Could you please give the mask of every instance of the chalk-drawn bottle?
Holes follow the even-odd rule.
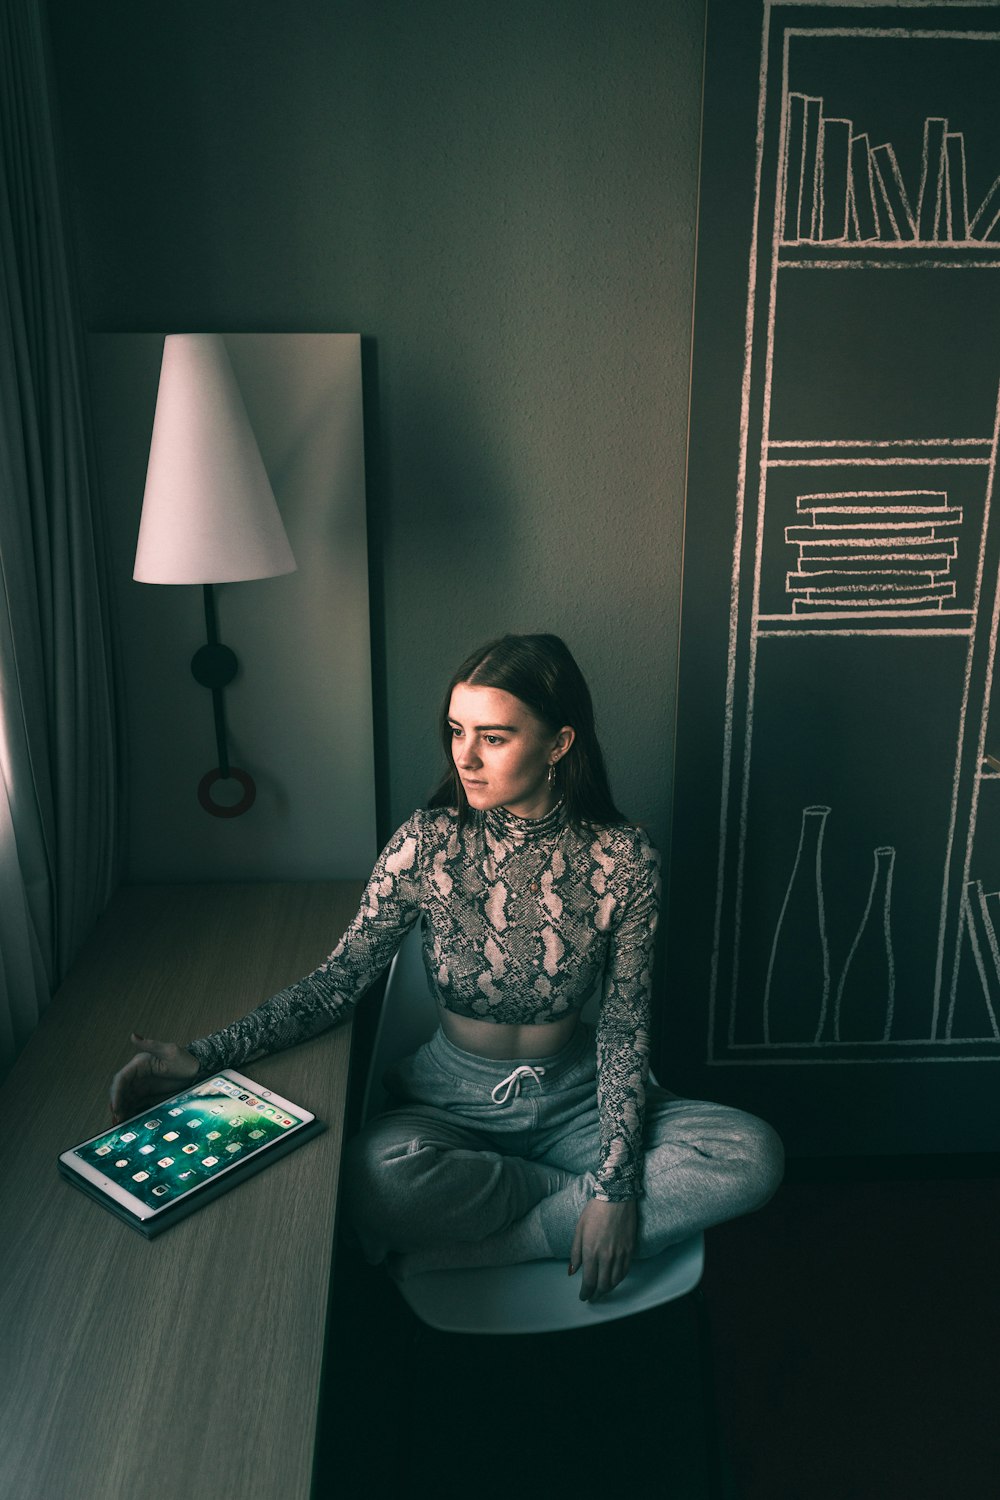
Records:
[[[874,850],[874,866],[866,905],[838,985],[834,1009],[834,1040],[839,1041],[884,1041],[889,1039],[893,1015],[895,986],[894,959],[891,930],[891,906],[895,848],[879,847]]]
[[[826,1020],[830,986],[829,956],[826,933],[822,869],[822,847],[829,806],[815,805],[803,808],[798,846],[773,938],[764,993],[764,1044],[792,1043],[811,1044],[819,1043]]]

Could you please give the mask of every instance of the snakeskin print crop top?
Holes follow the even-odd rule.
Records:
[[[658,855],[644,833],[630,825],[579,829],[567,821],[561,803],[542,819],[522,819],[501,808],[473,814],[460,830],[454,809],[419,810],[397,831],[379,857],[354,920],[330,956],[316,970],[225,1029],[188,1044],[204,1071],[233,1066],[301,1041],[341,1021],[388,964],[407,931],[422,917],[423,956],[430,986],[440,1005],[459,1015],[496,1023],[544,1024],[582,1007],[600,979],[602,988],[597,1028],[597,1093],[601,1132],[601,1158],[595,1168],[596,1196],[617,1201],[641,1194],[643,1104],[648,1069],[652,948],[658,912]]]

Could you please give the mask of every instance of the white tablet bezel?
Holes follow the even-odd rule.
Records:
[[[140,1221],[148,1222],[183,1204],[194,1202],[203,1189],[214,1186],[233,1173],[245,1168],[246,1163],[262,1156],[293,1137],[316,1119],[314,1114],[231,1068],[219,1069],[121,1122],[117,1129],[122,1130],[148,1116],[151,1108],[166,1109],[177,1099],[190,1096],[191,1091],[220,1077],[237,1085],[257,1099],[266,1100],[268,1105],[282,1110],[296,1122],[292,1127],[251,1150],[211,1177],[205,1178],[160,1208],[141,1201],[117,1179],[110,1178],[90,1163],[79,1158],[75,1153],[109,1133],[108,1126],[59,1155],[59,1162]]]

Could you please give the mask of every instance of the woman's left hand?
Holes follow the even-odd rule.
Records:
[[[635,1198],[614,1203],[593,1197],[586,1205],[576,1227],[571,1252],[569,1271],[571,1277],[581,1266],[583,1271],[580,1300],[589,1301],[608,1293],[625,1278],[630,1268],[637,1232],[637,1206]]]

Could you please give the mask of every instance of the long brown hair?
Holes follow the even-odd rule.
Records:
[[[460,827],[470,815],[468,799],[453,760],[453,739],[449,721],[450,699],[456,685],[484,686],[512,693],[553,734],[566,725],[576,731],[572,745],[556,766],[556,791],[565,804],[568,821],[577,825],[621,825],[627,822],[614,803],[601,748],[596,735],[592,699],[582,672],[562,639],[552,634],[507,635],[487,643],[469,655],[453,675],[444,697],[440,717],[440,735],[448,767],[428,802],[431,807],[457,807]]]

